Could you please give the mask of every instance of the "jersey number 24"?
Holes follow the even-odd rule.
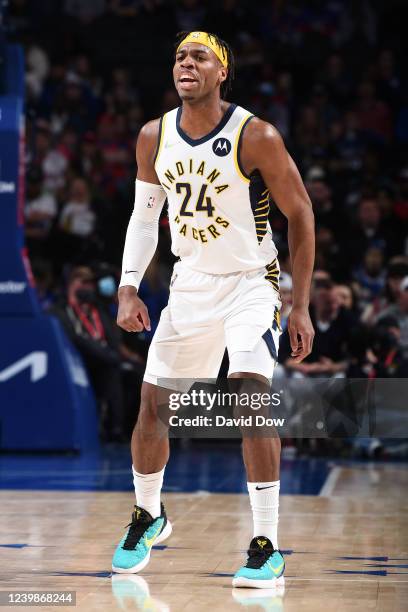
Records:
[[[190,201],[192,194],[191,183],[176,183],[176,191],[179,195],[184,191],[185,193],[183,201],[181,205],[180,212],[180,216],[186,216],[190,217],[195,216],[193,212],[187,210],[187,207]],[[208,185],[207,184],[203,184],[200,190],[196,204],[195,211],[206,211],[208,216],[212,218],[215,208],[212,204],[210,196],[205,196]]]

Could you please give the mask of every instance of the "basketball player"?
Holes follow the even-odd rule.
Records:
[[[288,323],[293,359],[299,363],[310,353],[314,334],[308,311],[309,292],[314,258],[314,220],[310,202],[297,169],[275,128],[244,109],[222,99],[233,78],[234,60],[229,46],[215,35],[202,32],[184,32],[178,36],[173,74],[182,105],[144,126],[139,135],[136,151],[138,169],[134,210],[127,230],[119,295],[118,325],[130,333],[150,328],[148,311],[136,292],[157,245],[159,216],[167,197],[173,253],[181,259],[174,266],[168,305],[163,311],[149,351],[141,396],[140,414],[132,437],[133,476],[137,503],[128,529],[114,553],[113,572],[137,573],[147,565],[152,547],[169,536],[172,529],[160,500],[164,472],[169,456],[169,438],[158,433],[157,392],[160,379],[216,379],[226,346],[229,354],[229,378],[267,383],[271,380],[277,353],[280,328],[277,253],[268,221],[269,193],[287,218],[293,280],[293,304]],[[246,563],[234,576],[232,585],[266,588],[283,583],[284,560],[278,548],[277,532],[278,518],[280,442],[278,437],[243,437],[243,449],[254,528]]]

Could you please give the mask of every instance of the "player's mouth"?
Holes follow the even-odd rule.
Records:
[[[178,81],[181,86],[186,89],[189,89],[195,85],[198,81],[192,76],[188,74],[182,74],[178,80]]]

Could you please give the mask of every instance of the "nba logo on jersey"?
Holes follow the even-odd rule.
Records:
[[[155,197],[154,196],[150,196],[148,200],[147,207],[148,208],[153,208],[154,206],[155,201]]]
[[[231,143],[228,139],[224,138],[217,138],[214,142],[212,146],[213,152],[218,156],[223,156],[221,157],[228,155],[231,150]]]

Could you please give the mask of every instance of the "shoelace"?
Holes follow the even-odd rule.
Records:
[[[259,569],[266,561],[272,552],[272,550],[268,549],[265,550],[261,548],[251,548],[247,550],[248,558],[246,567],[255,569]]]
[[[125,527],[130,527],[125,541],[123,545],[123,549],[134,549],[137,543],[151,524],[150,522],[135,521],[131,520],[133,521]]]

